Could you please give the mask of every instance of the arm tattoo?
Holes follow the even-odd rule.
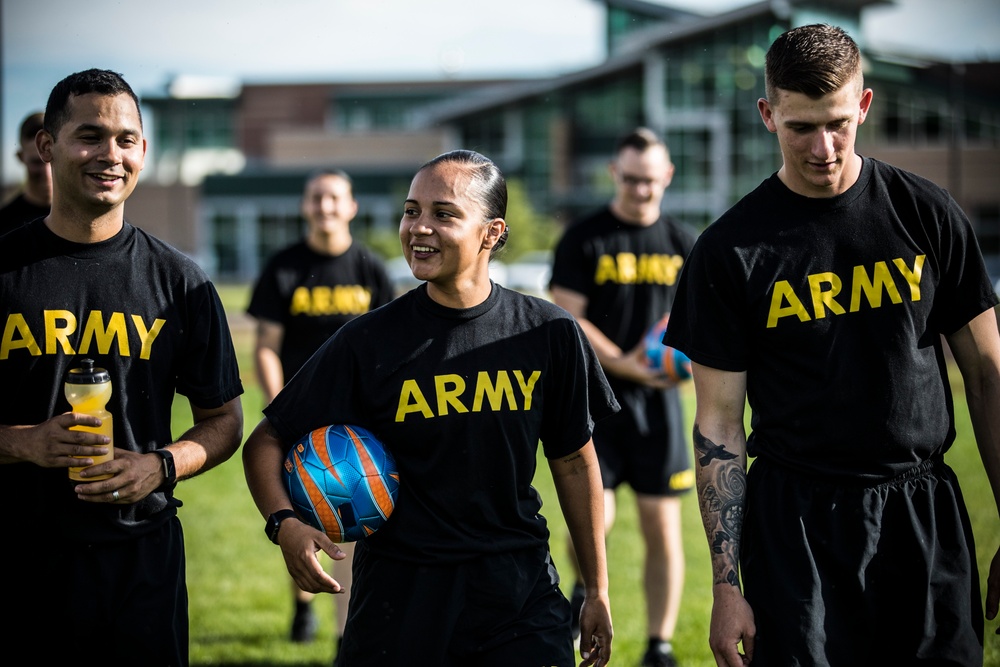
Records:
[[[739,456],[727,450],[724,445],[717,445],[702,435],[696,424],[694,430],[695,449],[703,454],[698,461],[698,488],[700,508],[703,522],[711,546],[713,569],[713,584],[726,583],[739,587],[738,569],[746,486],[746,472]]]
[[[702,466],[708,466],[714,458],[722,461],[736,459],[738,456],[726,450],[724,445],[718,445],[702,435],[697,425],[694,426],[694,446],[697,453],[701,455],[698,462]]]

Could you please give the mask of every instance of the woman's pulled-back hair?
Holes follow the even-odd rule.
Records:
[[[503,174],[493,161],[478,152],[470,150],[455,150],[440,155],[425,163],[418,171],[443,163],[455,163],[467,167],[472,177],[470,184],[474,189],[474,197],[484,209],[487,220],[506,217],[507,201],[507,186]],[[491,250],[491,257],[495,256],[505,245],[509,231],[508,225],[500,238]]]

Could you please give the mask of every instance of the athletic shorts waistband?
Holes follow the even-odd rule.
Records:
[[[893,475],[859,474],[854,476],[838,475],[824,475],[813,470],[805,470],[765,456],[757,456],[752,465],[758,465],[763,464],[767,467],[793,474],[796,478],[806,479],[811,483],[821,484],[829,486],[840,487],[866,488],[871,489],[897,486],[928,475],[936,475],[951,470],[941,457],[933,457],[921,462]]]

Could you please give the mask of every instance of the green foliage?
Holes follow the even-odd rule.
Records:
[[[307,645],[292,644],[287,638],[292,608],[290,584],[279,549],[264,538],[262,521],[247,490],[239,452],[233,459],[203,475],[181,483],[177,496],[185,502],[180,512],[186,534],[192,665],[263,666],[291,665],[328,666],[333,656],[334,614],[331,596],[320,596],[313,602],[321,623],[317,641]],[[619,492],[617,521],[608,541],[610,586],[615,630],[613,665],[638,665],[646,640],[645,605],[641,590],[643,552],[633,494],[625,488]],[[710,562],[694,493],[682,498],[684,550],[687,568],[681,612],[673,644],[679,660],[686,667],[715,667],[707,642],[712,601]],[[992,494],[976,448],[961,387],[957,383],[955,394],[958,439],[946,458],[958,473],[969,508],[975,533],[984,597],[987,568],[1000,540]],[[573,582],[566,547],[566,531],[546,462],[540,456],[535,484],[541,495],[552,536],[550,546],[567,595]],[[253,379],[251,360],[252,326],[244,318],[233,317],[233,330],[247,391],[243,399],[247,435],[261,418],[262,397]],[[246,307],[246,287],[229,286],[219,289],[228,312],[236,314]],[[993,633],[997,622],[986,623],[986,666],[1000,667],[1000,648]],[[185,399],[178,399],[174,413],[173,433],[181,433],[191,422]],[[693,417],[694,397],[690,384],[682,391],[689,426]]]
[[[354,234],[363,244],[370,248],[380,256],[384,261],[402,255],[400,240],[397,229],[379,229],[369,229],[365,232],[361,234]]]
[[[531,205],[523,184],[518,180],[511,180],[507,182],[508,190],[507,222],[510,230],[507,243],[500,259],[508,263],[515,261],[527,253],[540,250],[552,250],[562,230],[557,221],[536,211]]]

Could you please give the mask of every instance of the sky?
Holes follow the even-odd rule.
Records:
[[[53,85],[70,73],[95,66],[122,73],[139,95],[164,94],[166,82],[177,74],[258,83],[285,81],[402,80],[446,77],[549,76],[598,65],[603,57],[603,3],[598,0],[271,0],[113,0],[97,5],[77,0],[2,0],[2,69],[0,119],[2,123],[2,177],[5,182],[20,180],[24,170],[14,159],[17,129],[25,114],[42,109]],[[893,6],[866,9],[860,39],[879,50],[951,60],[1000,59],[1000,0],[896,0]],[[708,14],[751,4],[745,0],[655,0],[663,4]]]

